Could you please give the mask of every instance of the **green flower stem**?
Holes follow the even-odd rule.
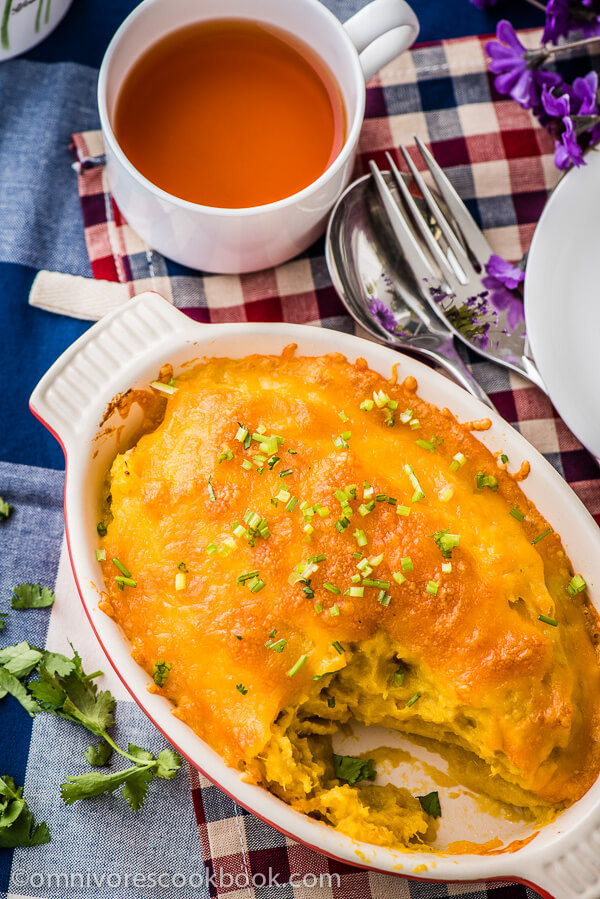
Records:
[[[5,50],[10,50],[10,45],[8,29],[9,19],[12,6],[12,0],[5,0],[5,2],[0,29],[0,46]]]

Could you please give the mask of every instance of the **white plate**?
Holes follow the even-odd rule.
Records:
[[[600,372],[600,198],[600,153],[591,151],[586,157],[587,165],[568,172],[551,195],[535,231],[528,258],[525,282],[525,307],[526,327],[534,357],[551,399],[560,415],[584,446],[596,456],[600,458],[600,401],[598,387]]]

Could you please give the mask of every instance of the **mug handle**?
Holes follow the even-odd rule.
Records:
[[[404,0],[373,0],[345,22],[343,26],[358,52],[365,80],[366,82],[383,67],[394,59],[414,43],[419,33],[419,22],[413,10]]]

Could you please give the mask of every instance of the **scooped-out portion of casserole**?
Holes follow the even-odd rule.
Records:
[[[163,421],[113,462],[107,483],[100,544],[105,585],[102,608],[116,619],[131,642],[134,657],[153,678],[151,688],[172,700],[174,712],[249,780],[261,784],[295,808],[363,841],[396,848],[428,843],[440,810],[404,789],[378,782],[370,760],[335,754],[331,737],[350,721],[396,729],[450,755],[468,785],[521,809],[524,816],[542,823],[586,793],[600,769],[598,619],[587,598],[583,577],[573,571],[559,536],[522,493],[513,471],[521,462],[492,455],[472,433],[481,423],[460,424],[447,409],[439,410],[418,398],[415,378],[385,380],[359,359],[353,365],[340,355],[297,357],[292,346],[281,355],[208,360],[172,382],[165,376],[156,389],[167,396]]]

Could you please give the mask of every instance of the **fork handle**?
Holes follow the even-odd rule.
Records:
[[[491,400],[465,364],[455,348],[453,339],[450,335],[447,340],[442,343],[432,335],[424,334],[414,336],[407,343],[407,348],[412,349],[421,354],[430,358],[445,369],[450,376],[476,398],[490,408],[495,409]]]

